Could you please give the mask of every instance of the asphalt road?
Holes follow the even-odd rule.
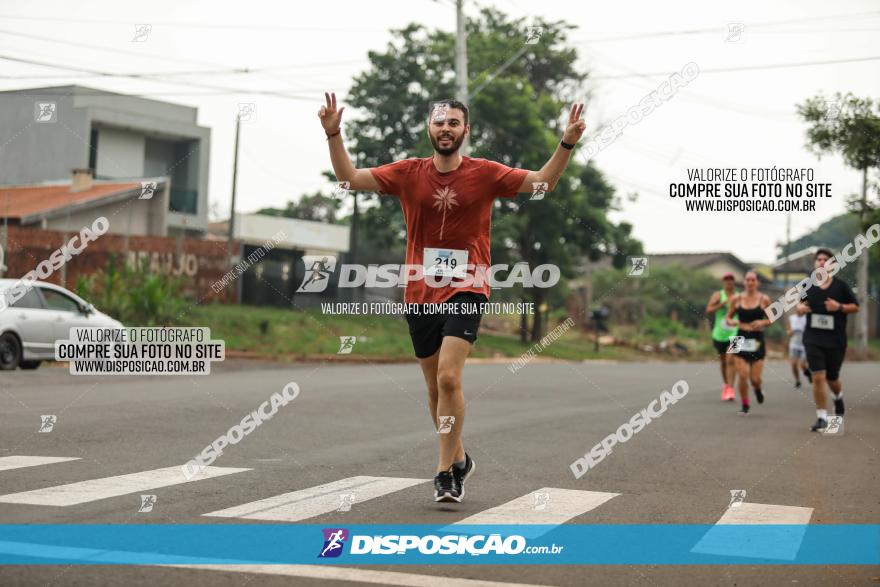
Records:
[[[217,365],[208,377],[110,377],[72,376],[59,366],[0,374],[0,458],[18,455],[78,458],[63,462],[0,471],[0,523],[219,523],[246,520],[212,517],[203,514],[357,476],[414,478],[427,481],[353,505],[351,510],[319,514],[302,522],[330,525],[364,523],[451,523],[545,488],[618,493],[616,497],[568,521],[575,523],[716,523],[728,508],[731,489],[746,489],[746,502],[812,508],[810,524],[880,523],[880,364],[847,363],[842,374],[848,413],[843,437],[820,436],[807,430],[815,418],[810,391],[793,389],[787,364],[768,363],[765,374],[766,402],[743,419],[733,403],[720,403],[716,363],[531,363],[514,374],[503,364],[471,364],[465,368],[465,446],[479,464],[462,505],[434,504],[429,482],[436,459],[436,436],[427,413],[423,379],[416,364],[278,364],[232,361]],[[458,585],[464,579],[540,585],[880,585],[880,568],[861,566],[590,566],[492,566],[368,567],[373,573],[353,570],[343,577],[310,577],[307,569],[214,570],[149,567],[11,566],[0,568],[1,585],[312,585],[328,587],[401,580],[399,584]],[[291,380],[302,389],[297,399],[224,454],[212,466],[252,469],[244,472],[64,506],[2,502],[5,495],[55,486],[182,465]],[[688,382],[689,394],[577,480],[568,465],[680,379]],[[142,492],[158,496],[153,512],[138,512]],[[43,414],[57,416],[52,432],[38,432]]]

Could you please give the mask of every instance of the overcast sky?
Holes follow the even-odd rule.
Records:
[[[844,197],[861,189],[860,173],[846,167],[837,155],[818,159],[804,148],[805,128],[793,106],[818,92],[849,91],[861,96],[880,97],[880,60],[829,64],[814,63],[880,57],[880,4],[873,0],[808,1],[672,2],[594,2],[504,0],[484,2],[517,17],[561,20],[571,25],[569,38],[579,52],[578,67],[595,78],[583,88],[593,93],[586,109],[587,136],[603,122],[616,118],[689,61],[699,64],[701,75],[600,153],[595,161],[622,195],[635,191],[641,196],[612,217],[630,222],[649,253],[720,250],[733,252],[747,261],[773,261],[776,243],[785,237],[785,213],[685,213],[683,203],[668,198],[668,183],[685,179],[688,167],[806,167],[815,169],[816,180],[832,183],[833,198],[819,201],[815,212],[791,214],[793,239],[844,210]],[[456,14],[451,0],[309,3],[162,0],[135,3],[46,0],[35,4],[0,0],[0,55],[114,73],[161,73],[242,68],[272,68],[257,74],[177,75],[165,82],[83,75],[64,69],[0,60],[0,90],[74,83],[199,107],[199,124],[212,129],[210,199],[217,214],[228,214],[231,184],[234,119],[238,102],[256,103],[256,118],[243,126],[237,209],[249,212],[265,206],[283,206],[286,201],[327,186],[320,172],[330,168],[324,137],[316,116],[325,89],[345,96],[353,77],[366,67],[368,50],[383,50],[390,38],[389,30],[414,22],[453,32]],[[135,24],[151,25],[147,39],[135,43]],[[738,43],[728,32],[728,23],[744,23]],[[466,0],[466,13],[475,14],[477,3]],[[291,98],[252,93],[270,91]]]

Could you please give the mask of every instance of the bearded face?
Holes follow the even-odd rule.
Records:
[[[434,108],[429,119],[428,134],[434,149],[439,154],[445,156],[454,154],[462,145],[467,133],[467,127],[464,123],[464,114],[461,110],[443,105]]]

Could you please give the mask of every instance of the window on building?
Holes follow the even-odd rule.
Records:
[[[98,137],[98,130],[93,127],[90,133],[89,152],[88,167],[92,170],[93,176],[96,172],[97,159]]]

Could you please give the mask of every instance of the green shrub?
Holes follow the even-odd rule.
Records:
[[[652,341],[658,342],[670,338],[678,339],[695,338],[699,338],[699,331],[688,327],[680,321],[674,320],[668,317],[649,317],[644,319],[640,325],[640,330],[639,334],[647,338]]]
[[[95,274],[80,277],[77,281],[75,291],[81,297],[92,303],[99,309],[128,326],[167,326],[175,324],[185,315],[189,304],[183,294],[184,282],[182,278],[150,272],[148,263],[145,258],[140,267],[134,267],[126,262],[120,265],[113,255],[105,269]]]

